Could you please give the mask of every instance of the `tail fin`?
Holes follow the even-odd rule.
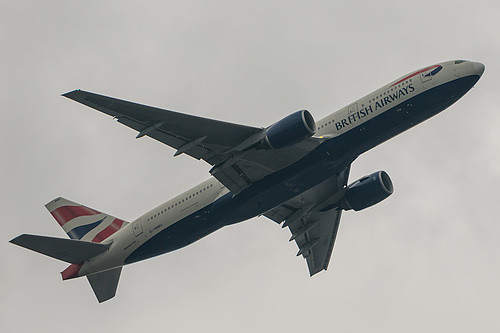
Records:
[[[59,224],[71,239],[76,239],[89,242],[100,243],[107,238],[129,223],[124,221],[71,201],[64,198],[59,197],[46,204],[46,207]]]

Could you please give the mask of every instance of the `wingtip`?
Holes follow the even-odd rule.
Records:
[[[83,90],[79,89],[75,89],[75,90],[65,93],[64,92],[61,96],[69,98],[71,98],[71,96]]]
[[[22,240],[26,235],[27,234],[23,234],[21,235],[20,235],[11,239],[9,242],[9,243],[21,246],[20,244],[20,240]]]
[[[13,244],[18,245],[18,239],[23,235],[20,235],[10,240],[9,243]]]

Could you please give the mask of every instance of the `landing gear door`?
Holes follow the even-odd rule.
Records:
[[[135,221],[132,226],[134,234],[136,237],[142,234],[143,232],[142,223],[140,218],[139,220]]]

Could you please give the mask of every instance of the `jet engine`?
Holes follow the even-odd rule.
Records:
[[[265,143],[273,149],[281,149],[293,145],[310,137],[315,133],[316,124],[310,112],[306,110],[302,110],[293,113],[272,125],[266,130]]]
[[[367,176],[361,178],[350,185],[347,188],[342,207],[343,209],[348,210],[352,209],[356,211],[359,211],[372,206],[380,202],[385,199],[393,193],[393,185],[391,179],[385,171],[379,171]]]

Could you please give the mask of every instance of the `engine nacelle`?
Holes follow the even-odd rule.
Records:
[[[385,199],[393,193],[393,185],[391,179],[385,171],[379,171],[367,176],[363,177],[355,182],[348,186],[343,203],[343,209],[347,210],[352,209],[356,211],[359,211],[372,206],[380,202]]]
[[[270,126],[266,131],[265,143],[273,149],[281,149],[293,145],[310,137],[315,133],[316,124],[310,112],[306,110],[300,110],[302,111],[297,111]]]

